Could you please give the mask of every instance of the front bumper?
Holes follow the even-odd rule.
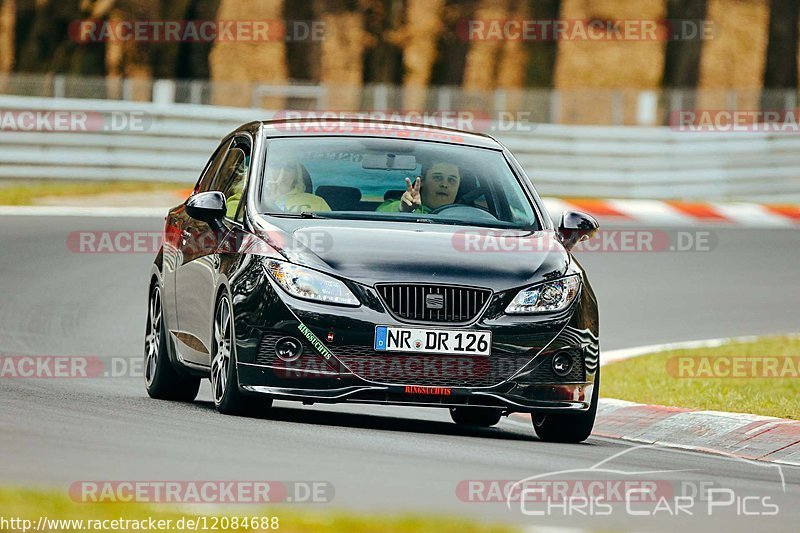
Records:
[[[398,321],[384,307],[379,297],[371,288],[358,286],[358,298],[365,304],[358,308],[335,307],[290,298],[263,276],[260,284],[241,297],[233,287],[238,376],[241,391],[251,394],[268,394],[278,399],[302,401],[308,403],[371,403],[438,407],[475,406],[498,408],[508,412],[583,411],[589,408],[598,364],[597,311],[594,295],[586,282],[577,300],[567,311],[555,316],[511,316],[503,314],[509,296],[497,293],[480,318],[466,326],[453,327],[443,324],[424,326],[432,328],[492,331],[493,351],[489,357],[403,354],[372,351],[375,325],[422,326]],[[282,337],[291,337],[303,343],[303,354],[295,361],[281,361],[274,352],[275,343]],[[574,361],[573,371],[564,377],[556,376],[551,367],[551,358],[558,352],[568,352]]]

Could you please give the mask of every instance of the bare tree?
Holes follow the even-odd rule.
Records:
[[[549,36],[544,35],[537,39],[532,39],[526,42],[527,56],[525,85],[532,87],[543,87],[552,88],[554,84],[554,75],[558,48],[557,41]],[[559,18],[560,0],[528,0],[531,16],[533,20],[548,21],[554,21]]]
[[[261,82],[281,85],[286,84],[288,76],[285,41],[281,40],[266,42],[251,40],[218,40],[213,45],[209,59],[211,78],[215,83],[214,98],[215,103],[225,105],[249,106],[253,98],[250,89],[253,82]],[[257,2],[242,2],[238,0],[221,0],[216,19],[227,21],[236,20],[256,20],[281,21],[283,17],[283,0],[261,0]],[[260,104],[268,107],[279,108],[284,106],[284,99],[264,99]]]
[[[702,35],[698,34],[696,38],[688,39],[671,39],[667,41],[666,52],[662,81],[662,85],[666,88],[674,88],[695,89],[699,80],[700,62],[703,41]],[[678,20],[703,21],[706,16],[707,4],[706,0],[667,0],[667,20],[674,22],[670,25],[674,28]]]
[[[10,72],[13,68],[15,55],[15,42],[16,0],[2,0],[0,3],[0,74],[5,74]]]
[[[430,82],[432,71],[437,55],[437,43],[442,29],[442,14],[445,0],[407,0],[406,15],[406,20],[403,32],[403,62],[405,73],[403,81],[404,89],[404,108],[411,110],[420,110],[425,108],[427,88]]]
[[[437,46],[438,51],[431,78],[432,84],[447,85],[462,85],[469,46],[469,22],[473,17],[480,0],[446,0],[442,16],[443,30],[440,34]]]
[[[327,107],[342,111],[357,110],[360,106],[360,90],[363,84],[363,68],[365,47],[367,39],[364,29],[364,15],[358,0],[315,0],[315,17],[324,24],[324,39],[321,44],[320,69],[320,82],[327,87]]]
[[[365,27],[367,40],[364,58],[364,81],[375,83],[398,84],[402,82],[403,67],[402,60],[402,41],[399,37],[399,33],[402,23],[404,4],[403,0],[362,0],[365,18]]]
[[[770,0],[769,33],[763,84],[765,91],[762,97],[762,109],[781,109],[787,104],[775,89],[798,89],[798,25],[800,18],[800,2],[796,0]]]

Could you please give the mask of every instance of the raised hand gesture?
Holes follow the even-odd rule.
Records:
[[[412,184],[410,178],[405,178],[406,186],[406,190],[401,197],[400,206],[400,210],[404,212],[410,212],[412,211],[421,205],[420,186],[421,188],[421,178],[417,177],[413,185]]]

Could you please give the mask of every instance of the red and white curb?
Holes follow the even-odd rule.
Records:
[[[592,435],[674,448],[685,449],[795,466],[800,466],[800,421],[746,414],[711,411],[699,411],[682,408],[642,404],[612,399],[600,399],[597,416]],[[530,421],[530,415],[518,414],[513,417]]]
[[[681,227],[707,225],[762,228],[775,227],[800,228],[800,205],[786,205],[733,202],[728,203],[708,202],[699,203],[652,200],[596,199],[568,199],[544,198],[544,202],[551,216],[557,222],[562,212],[566,210],[582,211],[594,215],[602,224],[645,224],[657,226],[676,226]]]
[[[582,211],[593,215],[603,224],[642,225],[684,227],[701,226],[771,228],[775,227],[800,228],[800,205],[782,205],[747,203],[693,203],[650,200],[574,199],[543,198],[551,216],[557,223],[563,211],[570,210]],[[40,206],[0,206],[0,216],[83,216],[106,217],[164,217],[169,208],[164,207]]]
[[[746,459],[800,466],[800,421],[748,414],[713,411],[702,411],[676,407],[640,404],[621,400],[601,398],[593,433],[597,436],[733,456]],[[601,356],[601,366],[627,359],[666,351],[717,347],[733,342],[753,342],[759,339],[756,335],[739,337],[689,341],[638,347],[603,352]],[[530,420],[530,416],[517,413],[515,417]],[[791,333],[789,337],[796,338],[800,333]]]
[[[754,415],[711,411],[698,411],[680,408],[640,404],[610,399],[605,399],[600,402],[594,434],[605,437],[616,438],[638,442],[730,455],[746,459],[800,466],[800,421]]]

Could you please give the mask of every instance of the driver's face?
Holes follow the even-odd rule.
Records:
[[[433,210],[444,205],[455,203],[455,199],[460,183],[460,173],[458,167],[455,165],[444,163],[436,163],[429,169],[424,178],[420,192],[420,198],[423,204]]]

